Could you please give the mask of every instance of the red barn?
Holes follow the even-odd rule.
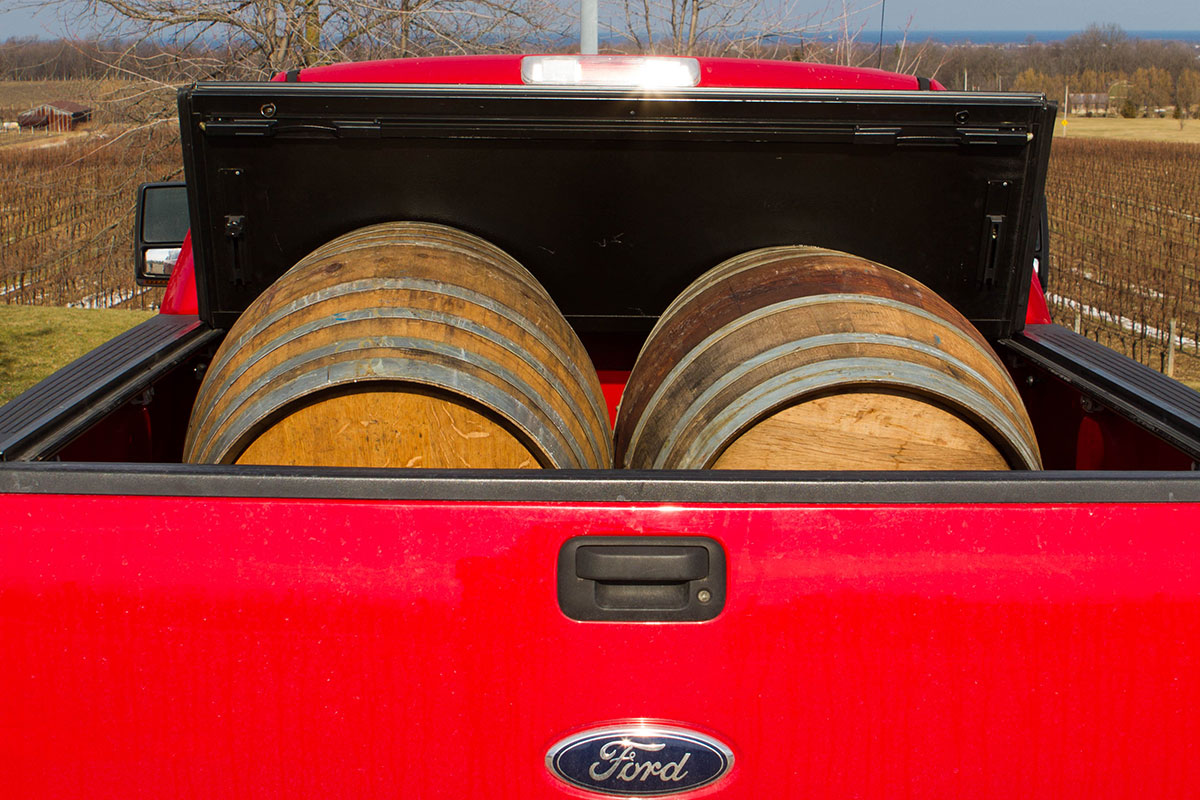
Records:
[[[47,129],[53,131],[70,131],[78,124],[87,121],[91,118],[92,110],[75,102],[58,100],[42,104],[19,114],[17,120],[22,129]]]

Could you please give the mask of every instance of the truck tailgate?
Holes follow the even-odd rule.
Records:
[[[1199,506],[1193,503],[797,503],[527,502],[0,494],[0,726],[7,797],[581,797],[547,770],[547,750],[570,733],[639,719],[695,730],[728,746],[735,759],[729,774],[692,796],[751,797],[1186,797],[1200,781],[1200,609]],[[703,536],[720,542],[728,562],[724,611],[706,623],[582,623],[566,618],[556,596],[556,560],[565,541],[578,536]]]

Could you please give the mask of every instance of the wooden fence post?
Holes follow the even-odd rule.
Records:
[[[1175,348],[1177,333],[1177,324],[1176,319],[1172,318],[1169,322],[1169,339],[1167,356],[1166,375],[1173,378],[1174,374],[1175,358]]]

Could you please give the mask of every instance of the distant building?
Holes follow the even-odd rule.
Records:
[[[58,100],[42,104],[19,114],[16,120],[22,129],[47,129],[53,131],[70,131],[78,124],[90,120],[93,110],[74,102]]]
[[[1096,113],[1105,114],[1109,111],[1109,93],[1074,93],[1069,96],[1069,108],[1071,113],[1076,114]]]

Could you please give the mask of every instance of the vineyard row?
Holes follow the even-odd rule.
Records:
[[[1050,298],[1054,318],[1160,369],[1171,347],[1183,350],[1196,363],[1184,367],[1200,379],[1200,182],[1200,146],[1064,138],[1054,143],[1047,193],[1051,227]],[[162,292],[135,288],[131,269],[133,200],[138,182],[175,178],[180,171],[177,131],[159,125],[110,141],[76,140],[56,148],[0,148],[0,302],[95,306],[154,307]]]

